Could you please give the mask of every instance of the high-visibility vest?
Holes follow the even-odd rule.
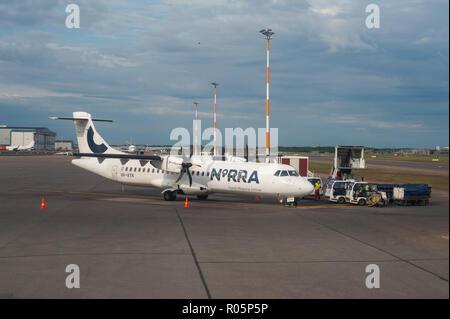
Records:
[[[318,190],[320,188],[320,184],[318,183],[316,183],[315,186],[315,190]]]

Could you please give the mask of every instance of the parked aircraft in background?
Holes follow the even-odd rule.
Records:
[[[35,143],[36,142],[32,141],[28,144],[23,146],[22,145],[18,145],[4,146],[4,147],[0,148],[0,150],[3,148],[4,150],[13,151],[17,151],[32,150],[34,147]]]

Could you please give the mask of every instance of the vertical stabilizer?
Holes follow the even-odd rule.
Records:
[[[100,136],[96,130],[92,119],[90,114],[85,112],[73,112],[73,117],[77,138],[78,145],[80,153],[97,153],[116,154],[120,152],[110,147],[108,143]]]

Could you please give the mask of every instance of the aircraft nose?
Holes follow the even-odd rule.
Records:
[[[306,186],[306,187],[308,191],[308,193],[310,193],[314,190],[314,186],[308,181],[305,182]]]
[[[314,187],[309,181],[305,180],[301,180],[299,187],[299,188],[303,194],[307,194],[311,193],[314,189]]]

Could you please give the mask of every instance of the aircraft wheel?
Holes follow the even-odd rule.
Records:
[[[206,194],[202,195],[197,195],[197,198],[200,200],[206,200],[208,197],[208,195]]]
[[[163,193],[163,196],[164,200],[169,201],[174,201],[176,198],[176,192],[168,191],[167,191]]]

